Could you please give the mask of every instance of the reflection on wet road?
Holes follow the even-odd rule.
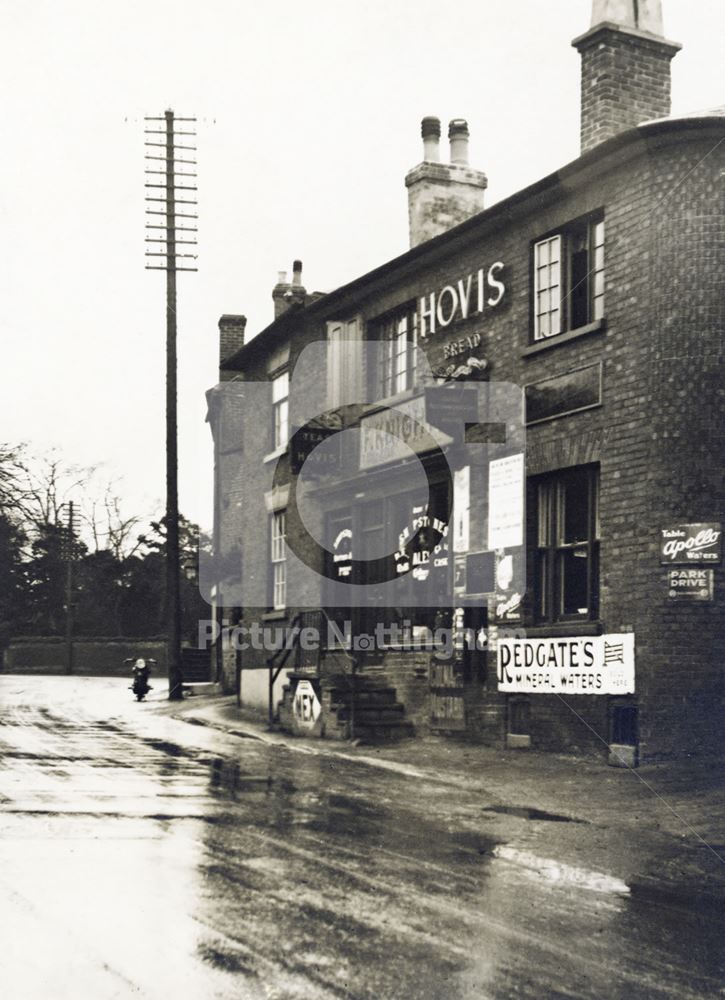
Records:
[[[639,883],[612,866],[582,864],[583,856],[602,858],[610,832],[574,817],[482,800],[482,795],[328,756],[318,756],[231,737],[153,714],[153,706],[125,704],[125,687],[120,682],[0,678],[0,887],[3,911],[3,995],[12,1000],[137,997],[230,998],[383,998],[636,998],[724,996],[725,914],[719,901],[672,894],[650,878]]]

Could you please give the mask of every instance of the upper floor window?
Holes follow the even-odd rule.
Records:
[[[573,223],[560,232],[534,244],[534,339],[538,341],[584,326],[603,317],[605,281],[604,268],[604,245],[605,227],[604,220],[600,218]]]
[[[273,440],[273,447],[275,451],[288,445],[289,435],[289,372],[285,371],[272,379]]]
[[[409,390],[413,387],[415,377],[418,319],[414,304],[410,305],[384,318],[371,326],[370,339],[376,342],[378,346],[375,359],[375,371],[370,373],[373,380],[371,387],[376,399],[387,398]]]
[[[335,409],[344,405],[359,402],[361,382],[361,367],[363,363],[363,356],[361,348],[361,323],[359,317],[349,320],[328,322],[327,329],[328,408]]]
[[[536,540],[534,552],[535,574],[535,617],[538,622],[555,622],[596,619],[599,611],[599,471],[597,466],[584,466],[541,477],[532,481],[535,521]]]
[[[279,511],[272,514],[270,526],[271,530],[270,546],[271,570],[271,602],[274,610],[283,610],[286,606],[286,511]]]

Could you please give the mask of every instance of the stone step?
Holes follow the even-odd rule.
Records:
[[[354,715],[356,724],[367,725],[401,722],[404,712],[404,708],[401,704],[397,703],[393,705],[378,707],[356,708]],[[339,721],[347,721],[352,717],[352,713],[347,706],[337,706],[333,712]]]
[[[396,692],[394,688],[389,687],[373,690],[355,691],[355,705],[373,705],[394,703],[396,699]],[[348,704],[352,697],[352,691],[343,687],[336,687],[331,689],[323,688],[323,702],[329,697],[330,704]]]
[[[374,744],[384,742],[391,742],[414,737],[415,729],[412,723],[402,719],[395,723],[390,723],[366,725],[355,723],[355,737],[364,743]]]

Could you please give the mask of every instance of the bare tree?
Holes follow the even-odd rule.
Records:
[[[110,550],[116,559],[120,561],[136,553],[143,543],[135,531],[142,519],[136,515],[125,516],[122,510],[122,501],[114,491],[115,483],[108,482],[102,499],[91,499],[82,511],[81,515],[90,533],[95,551]]]

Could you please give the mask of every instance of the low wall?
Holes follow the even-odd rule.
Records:
[[[157,660],[156,671],[163,674],[166,670],[166,641],[128,638],[110,639],[81,639],[73,640],[73,674],[103,676],[129,676],[129,664],[123,663],[126,658],[146,657]],[[64,639],[54,637],[44,638],[12,639],[3,655],[2,672],[17,674],[64,674],[66,670],[66,647]]]

